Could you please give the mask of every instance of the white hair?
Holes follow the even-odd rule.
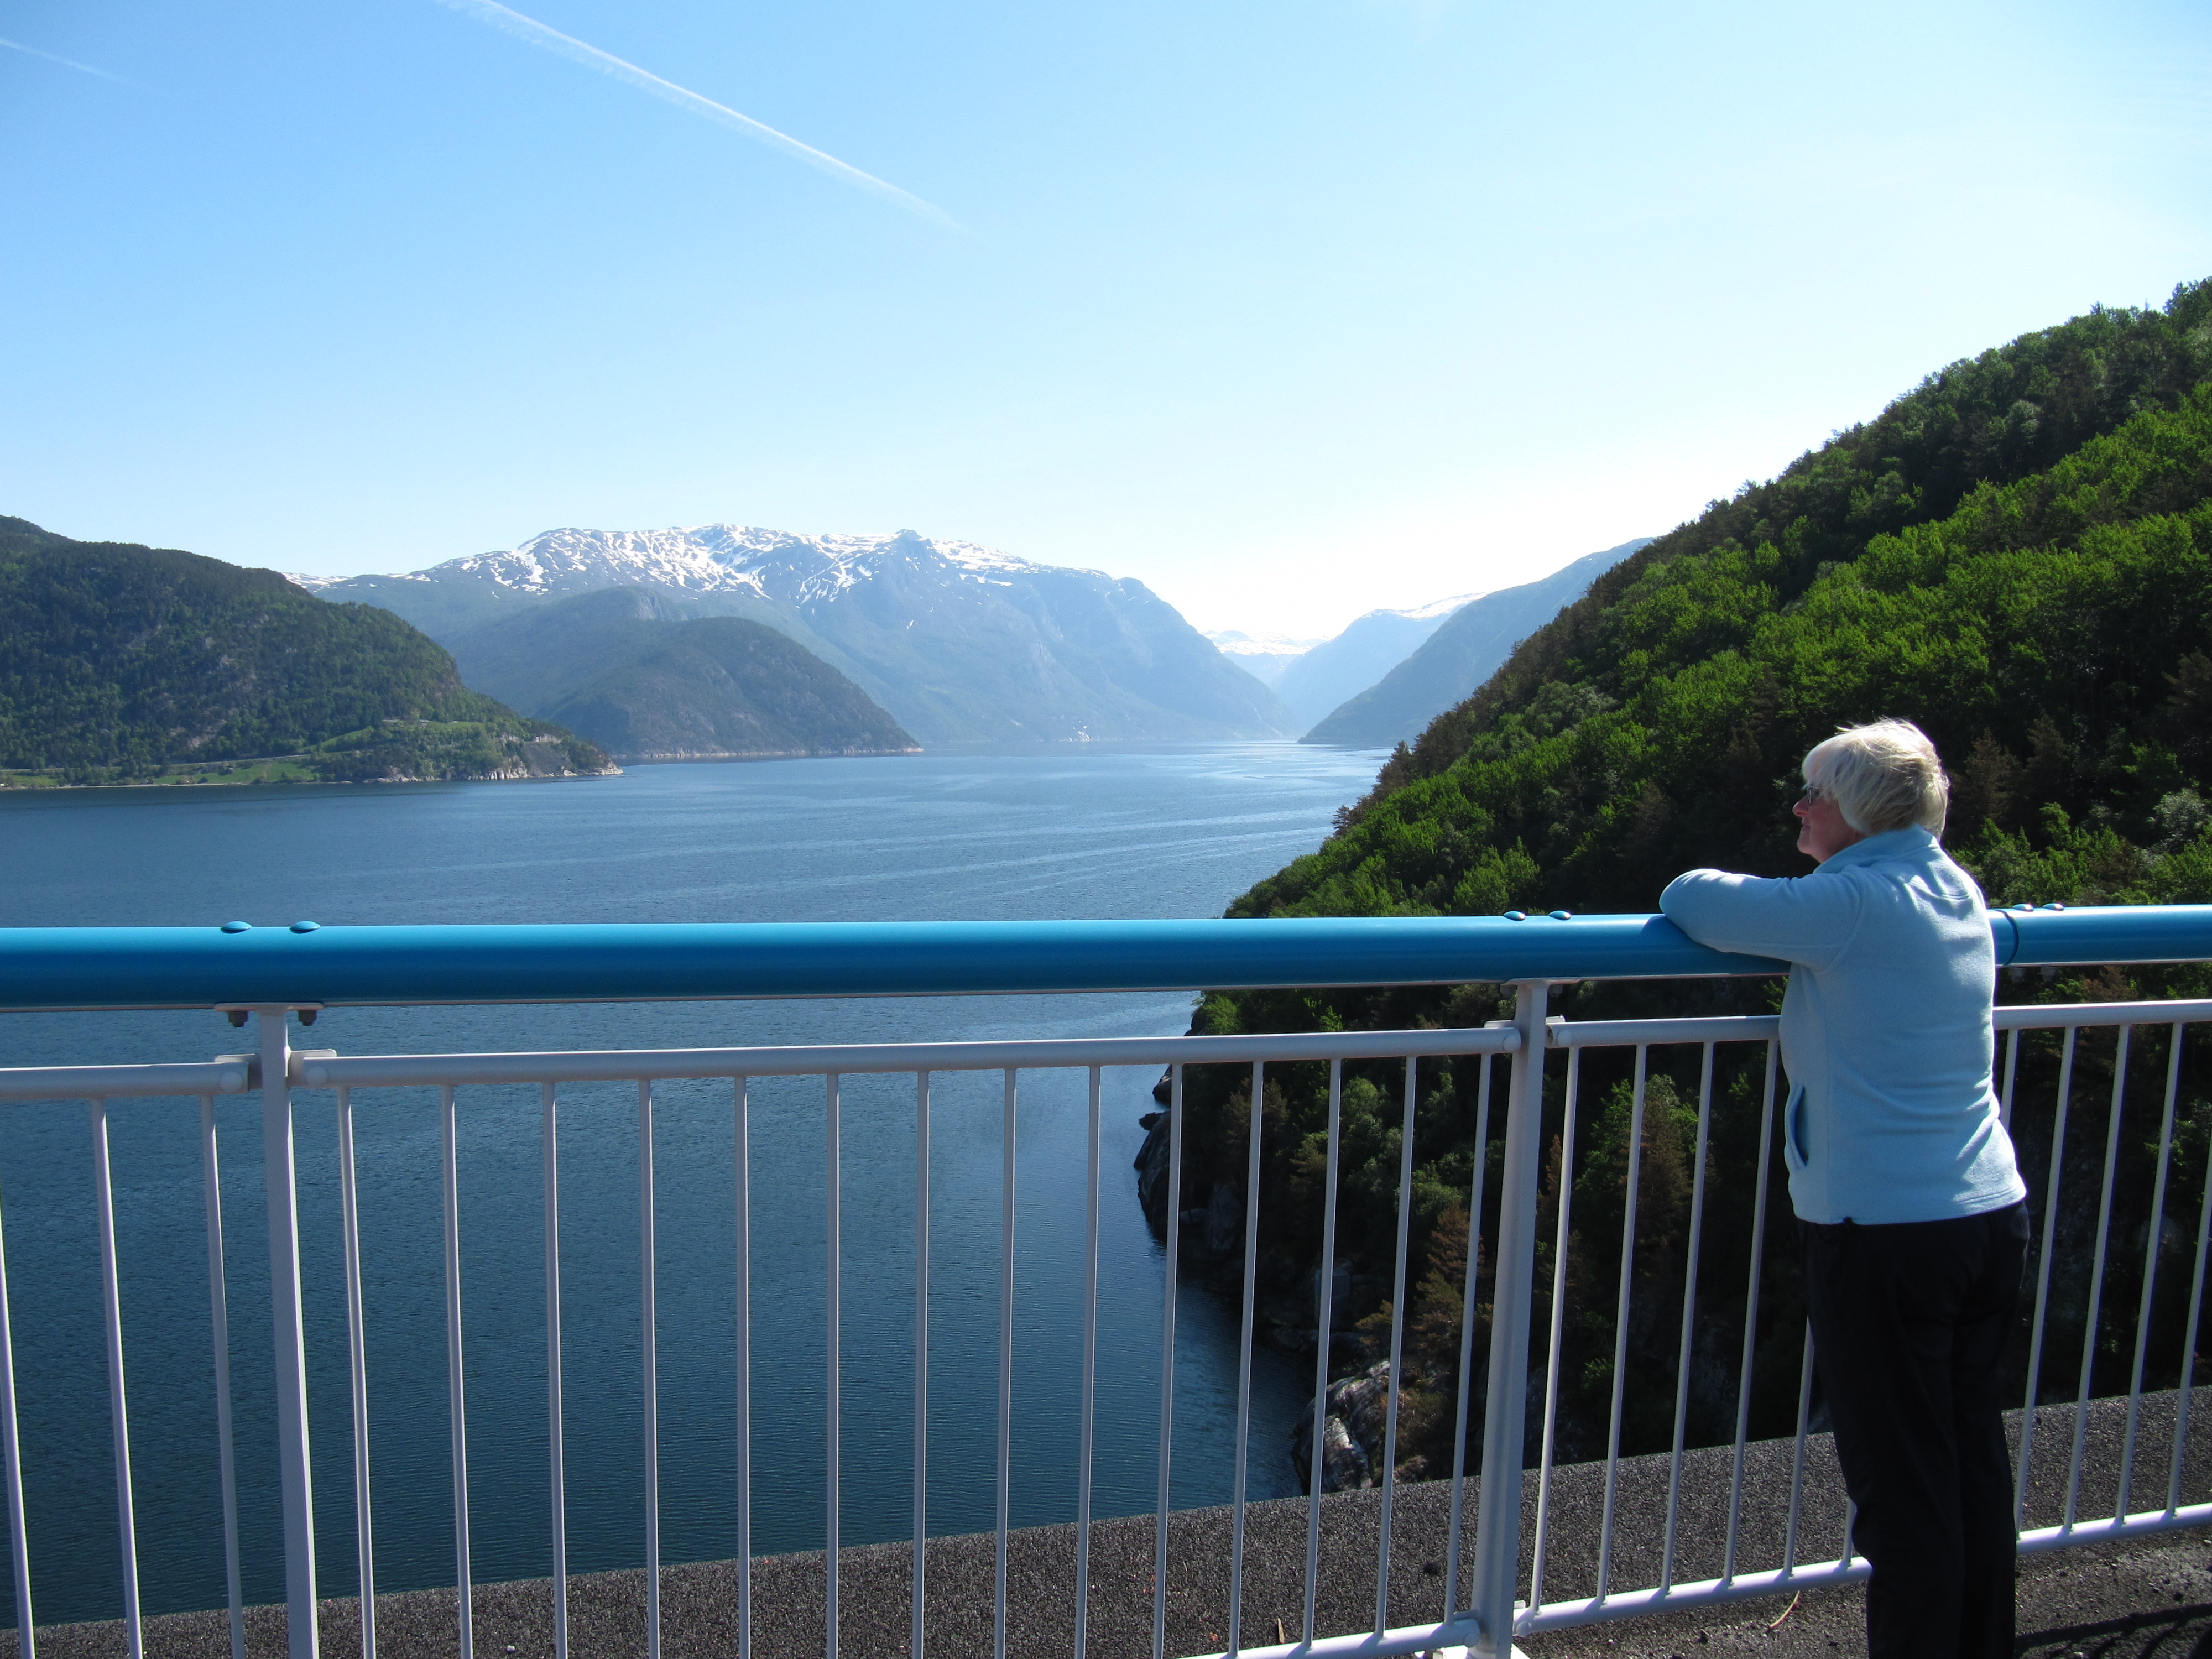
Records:
[[[1916,825],[1940,836],[1946,822],[1949,785],[1933,744],[1917,726],[1908,721],[1887,719],[1864,725],[1844,727],[1806,754],[1802,770],[1809,792],[1835,800],[1849,826],[1866,836]]]

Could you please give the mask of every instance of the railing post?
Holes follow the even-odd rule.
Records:
[[[1519,1568],[1524,1445],[1536,1218],[1542,1137],[1543,1071],[1547,1052],[1548,981],[1513,981],[1519,1044],[1512,1054],[1494,1279],[1493,1305],[1473,1580],[1474,1609],[1482,1632],[1472,1651],[1490,1659],[1510,1656]]]
[[[258,1008],[259,1041],[279,1461],[284,1540],[289,1659],[316,1659],[318,1653],[317,1605],[292,1115],[289,1076],[289,1008]]]

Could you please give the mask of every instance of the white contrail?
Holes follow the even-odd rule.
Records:
[[[126,85],[136,84],[110,72],[3,38],[0,38],[0,47],[6,47],[64,65],[87,74]]]
[[[441,4],[493,25],[519,39],[613,76],[674,105],[738,131],[835,177],[922,216],[957,228],[956,222],[934,205],[744,114],[522,15],[494,0],[439,0]]]

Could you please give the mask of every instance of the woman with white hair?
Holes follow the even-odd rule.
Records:
[[[1691,938],[1717,948],[1792,962],[1779,1038],[1791,1085],[1784,1115],[1784,1151],[1803,1243],[1805,1295],[1817,1366],[1856,1519],[1855,1542],[1872,1566],[1866,1611],[1872,1659],[2008,1659],[2013,1650],[2015,1538],[1999,1373],[2015,1321],[2029,1231],[2022,1183],[1991,1082],[1995,959],[1982,893],[1940,846],[1948,785],[1932,744],[1911,723],[1887,720],[1841,730],[1806,755],[1798,850],[1820,862],[1809,876],[1774,880],[1703,869],[1678,877],[1662,895],[1662,909]]]

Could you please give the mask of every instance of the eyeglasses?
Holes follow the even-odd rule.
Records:
[[[1830,798],[1826,792],[1808,785],[1799,796],[1797,804],[1808,805],[1814,805]]]

